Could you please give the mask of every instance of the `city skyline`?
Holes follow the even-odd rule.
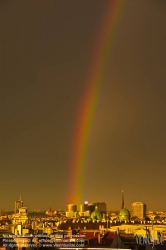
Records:
[[[147,205],[147,210],[166,211],[165,190],[165,184],[166,119],[165,115],[166,101],[166,75],[165,66],[166,50],[165,46],[166,38],[166,3],[161,0],[131,1],[126,0],[126,4],[118,21],[113,44],[107,56],[100,90],[88,139],[85,165],[75,186],[76,179],[71,159],[73,155],[73,144],[75,139],[78,117],[81,117],[79,109],[89,85],[87,80],[92,70],[92,63],[103,23],[108,9],[112,15],[115,1],[105,0],[73,0],[67,1],[61,0],[36,2],[32,1],[25,2],[19,1],[0,1],[0,15],[2,19],[0,33],[0,48],[1,52],[0,65],[0,80],[1,84],[0,99],[0,110],[1,114],[0,133],[1,142],[0,147],[1,185],[0,193],[1,201],[0,208],[4,210],[11,210],[15,201],[21,196],[28,209],[39,209],[44,210],[50,207],[56,209],[60,208],[64,209],[72,192],[83,201],[95,202],[97,200],[105,201],[109,210],[120,210],[121,204],[121,190],[124,190],[125,204],[128,208],[133,201],[144,201]],[[77,169],[82,168],[77,164]]]
[[[95,206],[95,203],[98,207],[98,204],[101,204],[107,207],[107,203],[103,202],[105,201],[99,202],[89,201],[85,201],[79,204],[66,204],[64,208],[56,207],[57,208],[45,204],[45,209],[40,209],[39,207],[33,208],[31,206],[29,210],[28,204],[25,204],[25,206],[22,204],[24,203],[20,195],[20,197],[18,200],[14,201],[14,208],[10,209],[2,209],[0,208],[1,211],[14,211],[16,214],[16,209],[23,207],[25,207],[30,211],[47,211],[50,209],[54,211],[68,211],[67,207],[72,205],[76,206],[76,210],[79,211],[81,210],[80,206],[87,205],[85,206],[91,205]],[[140,203],[145,205],[147,209],[147,207],[148,207],[146,203],[141,201],[132,201],[132,203],[131,204],[127,204],[127,206],[126,207],[126,202],[124,201],[124,197],[122,196],[121,204],[120,208],[114,209],[106,209],[106,212],[115,211],[117,212],[121,210],[119,209],[126,208],[132,213],[133,205],[134,204],[139,204],[140,206]],[[166,212],[166,210],[161,210],[159,211],[148,208],[147,210],[146,208],[147,213],[148,211],[157,212]]]

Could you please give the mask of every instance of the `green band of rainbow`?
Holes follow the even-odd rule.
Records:
[[[98,38],[94,51],[91,69],[90,73],[87,78],[86,88],[79,110],[76,124],[76,128],[74,132],[74,140],[72,148],[71,158],[70,181],[69,188],[70,190],[67,197],[68,203],[77,204],[82,203],[82,197],[83,185],[85,181],[84,177],[88,158],[89,147],[90,143],[92,127],[98,104],[101,91],[101,88],[104,83],[104,77],[106,72],[107,66],[108,58],[113,47],[118,29],[125,7],[129,2],[129,0],[110,0],[106,6],[106,9],[100,31],[98,34]]]

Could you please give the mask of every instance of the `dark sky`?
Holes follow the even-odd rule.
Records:
[[[76,122],[78,106],[83,95],[90,66],[90,62],[93,57],[94,49],[100,30],[102,20],[109,0],[65,0],[15,1],[0,1],[0,112],[1,116],[0,129],[0,167],[1,171],[0,208],[9,210],[14,208],[14,202],[21,193],[24,205],[31,209],[46,209],[50,206],[54,209],[65,208],[66,202],[66,195],[69,189],[68,184],[70,167],[71,148]],[[125,205],[129,208],[132,201],[144,201],[150,210],[166,210],[165,187],[166,165],[166,48],[166,0],[136,0],[130,2],[127,6],[119,26],[113,50],[108,60],[107,69],[97,110],[96,119],[94,123],[88,162],[85,176],[84,199],[90,202],[105,201],[108,205],[109,210],[120,209],[121,203],[121,189],[125,190]]]

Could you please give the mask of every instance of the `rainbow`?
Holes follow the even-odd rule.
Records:
[[[101,88],[104,82],[104,78],[106,71],[107,66],[108,58],[113,47],[118,29],[125,7],[129,2],[131,0],[109,0],[105,10],[103,21],[101,25],[100,31],[98,34],[97,43],[94,50],[92,61],[92,65],[90,68],[90,73],[87,78],[85,85],[86,87],[85,92],[78,110],[78,115],[76,123],[76,127],[74,131],[74,139],[72,147],[71,157],[70,168],[69,184],[70,190],[67,196],[68,203],[77,204],[82,204],[82,192],[84,181],[85,183],[84,176],[86,171],[86,167],[88,158],[89,146],[90,144],[92,127],[94,120],[101,91]]]

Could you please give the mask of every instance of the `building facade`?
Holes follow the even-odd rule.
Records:
[[[100,211],[102,213],[106,213],[107,209],[106,203],[104,202],[96,202],[94,203],[93,204],[93,205],[98,207],[98,211]]]
[[[68,212],[77,212],[77,205],[73,204],[68,204],[66,210]]]
[[[19,208],[23,207],[23,200],[22,202],[21,197],[20,195],[20,199],[16,201],[15,202],[15,213],[19,213]]]
[[[141,219],[145,218],[146,214],[146,204],[142,202],[133,202],[131,205],[131,217],[135,217],[135,216],[139,218],[140,219]]]

